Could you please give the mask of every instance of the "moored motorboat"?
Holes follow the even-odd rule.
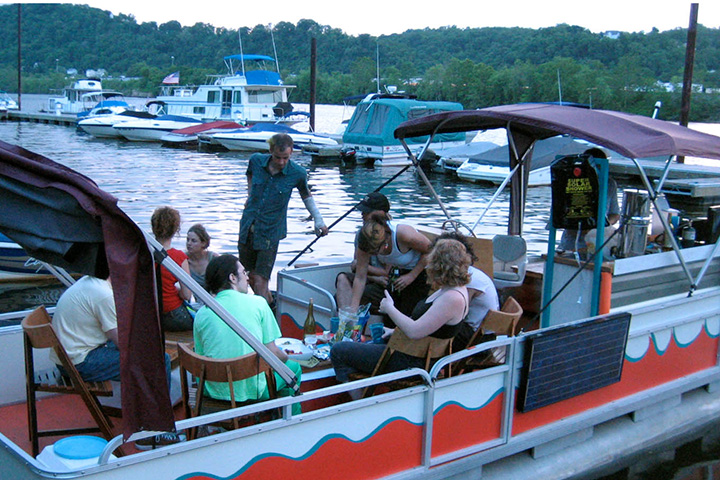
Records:
[[[356,160],[362,163],[370,162],[385,166],[400,166],[410,164],[409,156],[399,141],[393,137],[393,131],[401,123],[407,120],[446,111],[462,110],[462,105],[456,102],[424,101],[418,100],[414,95],[396,94],[370,94],[357,105],[342,138],[343,147],[347,147],[354,151]],[[435,139],[431,148],[440,149],[464,144],[466,137],[465,133],[443,134]],[[416,153],[424,143],[424,139],[410,139],[411,152]]]
[[[144,111],[125,110],[119,113],[98,114],[78,120],[78,128],[89,134],[99,138],[121,138],[122,136],[119,131],[114,128],[115,125],[124,122],[141,119],[153,119],[157,116]]]
[[[121,136],[130,141],[161,142],[163,136],[172,131],[203,124],[195,118],[185,117],[177,115],[161,115],[153,118],[131,120],[115,123],[113,127]]]
[[[223,131],[243,129],[243,126],[235,122],[225,121],[215,121],[191,126],[172,131],[162,136],[161,140],[164,146],[197,146],[200,134],[209,136]]]
[[[297,152],[310,145],[321,146],[337,146],[337,142],[333,139],[325,135],[308,132],[301,132],[285,125],[273,124],[257,124],[248,128],[225,132],[219,132],[212,135],[212,139],[229,150],[252,151],[268,151],[269,147],[267,142],[274,135],[278,133],[284,133],[293,138],[294,148]]]
[[[463,180],[473,182],[486,182],[500,185],[510,175],[509,160],[509,146],[501,146],[478,153],[469,155],[456,170],[457,176]],[[528,186],[535,186],[550,185],[550,166],[558,157],[575,154],[579,154],[592,147],[592,144],[565,136],[560,136],[538,141],[535,145],[533,152],[533,160],[529,175],[529,181]]]
[[[256,123],[281,123],[292,124],[300,121],[285,116],[294,109],[288,101],[288,92],[295,86],[285,84],[276,70],[269,69],[268,65],[276,64],[275,58],[263,55],[243,54],[224,56],[227,73],[223,75],[213,75],[208,83],[196,86],[162,85],[160,94],[156,100],[162,107],[165,114],[190,117],[203,122],[222,120],[233,121],[243,125],[250,125]]]
[[[19,108],[17,103],[7,92],[0,90],[0,111],[17,110]]]
[[[47,111],[51,113],[62,114],[76,114],[90,110],[100,102],[109,98],[116,97],[122,97],[122,93],[115,91],[103,89],[101,80],[98,78],[86,78],[76,80],[70,85],[62,90],[62,96],[51,96],[48,100]]]

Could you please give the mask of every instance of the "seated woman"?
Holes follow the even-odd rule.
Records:
[[[387,291],[380,305],[381,312],[386,313],[410,339],[419,339],[429,336],[437,338],[453,338],[458,332],[468,311],[468,294],[465,285],[471,280],[467,270],[470,265],[470,257],[462,244],[456,240],[447,239],[438,241],[428,257],[427,272],[428,280],[435,291],[427,298],[417,303],[411,317],[404,314],[394,305],[394,301]],[[332,346],[331,358],[338,382],[347,382],[351,373],[358,372],[371,373],[386,347],[380,344],[341,342]],[[396,352],[388,362],[387,371],[396,371],[413,367],[424,368],[424,359]]]
[[[388,286],[392,292],[392,297],[397,307],[403,314],[408,315],[419,301],[427,296],[429,289],[424,269],[431,246],[430,240],[411,226],[406,224],[398,224],[390,220],[386,211],[374,211],[368,218],[361,229],[355,254],[356,262],[351,295],[341,291],[342,284],[338,281],[338,309],[347,306],[358,308],[366,286],[371,256],[375,255],[388,272],[394,267],[399,268],[399,274]],[[387,321],[388,326],[395,326],[391,321]],[[349,304],[345,303],[349,297]]]
[[[276,346],[275,340],[281,336],[278,324],[272,311],[263,297],[248,294],[248,273],[235,255],[223,254],[211,260],[206,271],[207,289],[224,308],[294,372],[299,384],[301,375],[301,368],[298,363],[288,359],[287,354]],[[205,305],[197,312],[193,329],[195,346],[195,350],[198,354],[217,359],[233,358],[252,353],[253,349],[217,315]],[[237,402],[270,398],[264,374],[249,379],[233,382],[233,391]],[[230,400],[230,387],[229,383],[206,382],[205,394],[215,399]],[[290,396],[294,392],[276,372],[275,379],[278,396]],[[293,404],[293,414],[301,413],[300,404]]]
[[[186,240],[186,253],[190,270],[190,274],[194,280],[205,289],[205,275],[206,269],[210,261],[219,254],[208,250],[211,238],[204,226],[198,223],[191,226],[188,230]]]
[[[477,258],[466,236],[456,232],[446,232],[437,237],[436,242],[443,239],[451,239],[456,240],[463,244],[471,258],[471,264],[468,271],[471,278],[467,286],[469,301],[469,312],[463,323],[460,331],[453,342],[455,352],[465,347],[479,327],[489,310],[496,310],[500,309],[498,294],[492,279],[481,270],[473,266]],[[486,341],[494,339],[494,334],[493,336]]]
[[[178,287],[178,282],[174,275],[164,267],[161,267],[162,297],[162,313],[161,318],[163,328],[168,331],[183,331],[192,329],[193,319],[185,306],[183,301],[189,301],[193,295],[189,288],[180,282]],[[151,225],[154,236],[167,252],[169,256],[190,275],[188,259],[185,253],[180,250],[171,247],[173,237],[179,232],[181,223],[180,213],[175,209],[168,206],[156,208],[151,217]]]

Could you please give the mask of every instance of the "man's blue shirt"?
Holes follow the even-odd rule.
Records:
[[[271,155],[255,153],[250,157],[246,174],[250,177],[251,191],[240,222],[239,243],[246,243],[250,227],[254,225],[254,239],[252,248],[256,250],[265,250],[271,248],[287,235],[287,209],[293,188],[297,188],[302,198],[310,194],[307,182],[307,174],[304,168],[289,160],[284,169],[275,175],[271,175],[267,168]]]

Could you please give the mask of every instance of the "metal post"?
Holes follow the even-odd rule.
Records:
[[[686,48],[685,68],[684,72],[682,98],[680,116],[680,125],[687,126],[689,121],[690,104],[691,98],[693,71],[696,41],[697,33],[698,3],[692,3],[691,6],[690,20],[687,37]],[[684,163],[684,157],[678,155],[677,159],[678,163]]]

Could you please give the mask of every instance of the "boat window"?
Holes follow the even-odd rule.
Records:
[[[195,106],[197,107],[193,107],[193,113],[196,114],[205,114],[205,107],[203,106]]]
[[[373,134],[378,135],[382,133],[384,128],[387,123],[390,112],[390,108],[386,105],[376,105],[375,110],[367,130],[367,134]]]
[[[276,103],[282,100],[282,96],[280,91],[256,90],[248,90],[248,103]]]
[[[359,105],[356,109],[355,113],[351,119],[351,121],[346,130],[349,133],[363,133],[367,120],[369,113],[369,105]]]
[[[423,117],[437,112],[433,110],[425,108],[412,108],[408,113],[408,120]]]
[[[216,90],[214,91],[209,91],[207,97],[207,103],[220,103],[220,92]]]

